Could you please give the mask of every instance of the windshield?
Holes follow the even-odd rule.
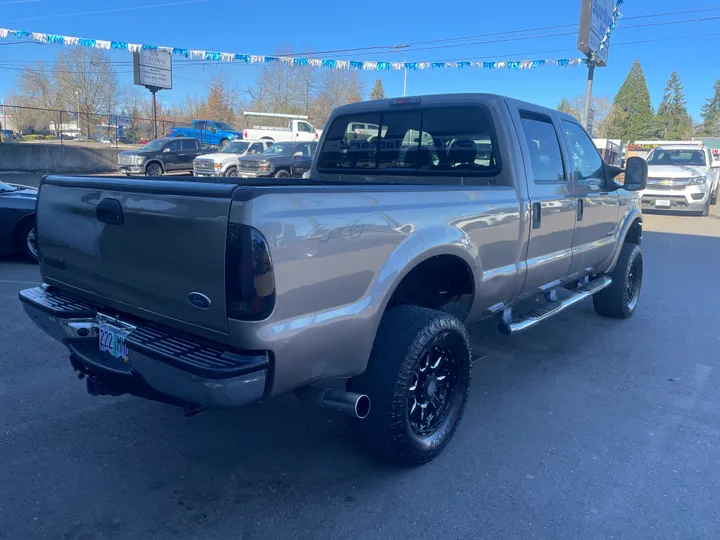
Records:
[[[677,149],[667,149],[657,148],[647,157],[647,164],[658,165],[698,166],[705,166],[705,156],[703,150]]]
[[[221,130],[226,131],[235,131],[233,127],[230,125],[226,123],[222,122],[215,122],[216,127]]]
[[[276,143],[263,153],[265,155],[290,155],[294,147],[294,143]]]
[[[154,140],[150,142],[141,148],[141,150],[148,151],[158,151],[163,148],[167,141],[161,139],[157,139],[159,140]]]
[[[237,142],[232,142],[226,145],[219,153],[226,153],[241,154],[245,152],[249,146],[250,143],[243,141],[235,141]]]

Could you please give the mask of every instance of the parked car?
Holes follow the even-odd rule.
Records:
[[[261,155],[243,156],[238,159],[238,175],[242,178],[269,177],[283,178],[300,177],[310,169],[313,157],[317,150],[318,143],[312,142],[295,143],[291,142],[282,142],[274,144]]]
[[[198,139],[181,137],[183,138],[166,138],[154,140],[137,150],[131,150],[120,152],[118,157],[119,163],[119,171],[127,175],[136,174],[143,174],[147,176],[160,176],[166,172],[179,171],[192,171],[194,159],[203,153]]]
[[[204,146],[215,146],[222,148],[230,142],[234,140],[238,140],[243,138],[242,132],[236,130],[230,125],[224,122],[220,122],[207,120],[193,120],[190,128],[176,127],[171,127],[166,135],[169,137],[191,137],[197,139]]]
[[[256,179],[241,183],[167,182],[59,176],[46,177],[39,196],[37,225],[44,285],[19,292],[26,312],[38,326],[69,348],[71,363],[93,395],[132,394],[185,407],[187,415],[212,407],[232,408],[292,391],[305,400],[346,413],[358,438],[381,457],[406,465],[420,465],[436,457],[451,440],[466,407],[473,359],[465,324],[494,317],[501,332],[512,335],[532,327],[591,296],[599,315],[627,319],[637,310],[643,277],[642,216],[636,191],[645,188],[648,164],[641,158],[629,158],[625,171],[605,163],[583,126],[570,115],[513,99],[487,94],[457,94],[388,99],[342,106],[332,113],[307,181],[280,182]],[[345,142],[348,124],[360,121],[386,126],[385,136],[374,144]],[[346,378],[344,390],[327,381]],[[430,134],[414,143],[411,131]],[[614,180],[624,171],[624,183]]]
[[[243,134],[243,139],[266,139],[275,142],[318,142],[321,131],[317,130],[307,121],[294,119],[288,122],[288,127],[272,127],[258,126],[244,129]]]
[[[273,143],[267,140],[240,140],[231,142],[218,152],[211,154],[204,154],[195,159],[193,166],[194,175],[201,177],[238,177],[238,158],[247,155],[251,156],[261,154],[267,150]]]
[[[21,141],[21,136],[12,130],[8,129],[2,129],[0,132],[0,142],[9,143],[15,143]]]
[[[690,212],[704,216],[709,216],[709,206],[717,204],[718,198],[718,186],[720,178],[720,163],[713,163],[712,154],[708,147],[698,144],[688,144],[684,145],[667,145],[654,148],[646,158],[649,169],[647,187],[641,194],[642,208],[646,210],[654,210],[680,212]]]
[[[37,261],[37,247],[35,225],[35,211],[37,196],[37,189],[31,187],[0,181],[0,254],[18,254],[30,261]]]

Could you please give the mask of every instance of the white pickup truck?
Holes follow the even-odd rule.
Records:
[[[264,116],[278,118],[293,118],[288,121],[287,127],[254,126],[243,130],[243,139],[259,139],[268,140],[274,142],[309,142],[318,141],[322,130],[315,129],[309,122],[304,119],[308,118],[292,115],[253,113],[246,112],[244,116]]]

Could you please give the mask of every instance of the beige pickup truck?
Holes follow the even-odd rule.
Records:
[[[42,182],[37,203],[37,236],[43,284],[20,292],[20,300],[36,324],[68,347],[71,363],[94,395],[131,394],[184,407],[187,415],[212,407],[234,407],[294,391],[301,397],[346,413],[357,436],[376,454],[407,466],[432,460],[448,444],[463,414],[470,389],[472,359],[466,324],[495,317],[500,331],[513,336],[591,296],[598,314],[625,319],[636,311],[643,277],[642,218],[636,191],[646,188],[647,166],[642,158],[629,158],[625,170],[604,163],[590,137],[574,118],[546,108],[496,95],[460,94],[402,98],[347,105],[335,110],[324,129],[308,180],[255,179],[236,183],[47,176]],[[377,126],[377,133],[359,139],[346,137],[354,124]]]

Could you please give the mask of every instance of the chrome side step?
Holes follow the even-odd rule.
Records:
[[[607,276],[602,276],[576,289],[568,298],[563,300],[554,302],[550,302],[546,305],[523,314],[509,322],[501,320],[498,324],[498,331],[506,335],[512,335],[527,329],[543,321],[548,319],[569,307],[591,296],[601,290],[609,286],[612,282],[611,278]]]

